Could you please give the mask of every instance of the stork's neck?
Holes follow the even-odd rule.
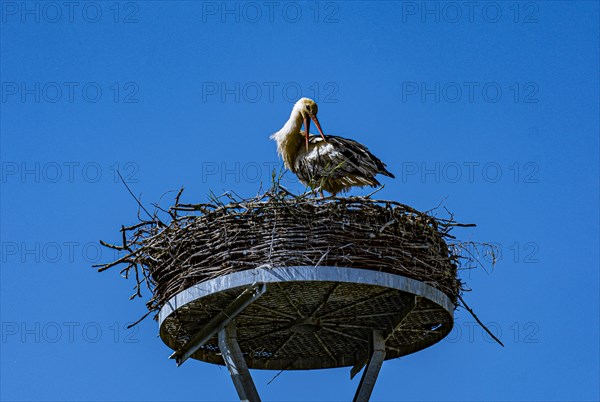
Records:
[[[272,135],[272,138],[279,143],[286,138],[292,136],[297,136],[300,132],[303,120],[300,112],[295,106],[288,120],[284,125],[279,131]]]
[[[272,135],[271,139],[276,140],[278,152],[281,156],[287,168],[293,171],[293,163],[297,155],[299,149],[302,143],[302,137],[300,133],[303,121],[302,116],[298,108],[294,107],[288,120],[280,130]]]

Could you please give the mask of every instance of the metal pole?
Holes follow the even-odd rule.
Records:
[[[232,322],[224,328],[218,333],[219,347],[226,365],[228,369],[241,402],[260,402],[260,398],[257,391],[242,353],[237,341],[235,323],[236,322]]]
[[[384,345],[390,337],[392,337],[395,331],[399,329],[402,325],[405,319],[414,309],[418,305],[417,295],[399,312],[393,325],[387,332],[383,333],[384,339]],[[372,344],[369,344],[369,348],[367,352],[359,357],[356,362],[350,373],[350,378],[353,379],[361,370],[365,366],[373,352]]]
[[[377,378],[385,357],[385,341],[383,331],[376,330],[372,332],[370,348],[371,352],[369,360],[365,368],[359,385],[353,400],[353,402],[368,402],[374,388]]]
[[[190,357],[205,343],[213,336],[227,325],[248,306],[266,292],[266,284],[262,283],[256,283],[245,290],[229,305],[212,319],[183,347],[173,353],[170,358],[176,360],[178,367]]]

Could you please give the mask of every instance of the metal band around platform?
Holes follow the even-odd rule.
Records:
[[[189,303],[212,294],[251,285],[257,282],[265,283],[306,282],[314,281],[351,283],[380,286],[395,289],[429,299],[445,309],[452,315],[454,310],[454,306],[451,300],[442,292],[435,288],[420,281],[394,274],[365,269],[325,266],[291,266],[293,267],[258,268],[235,272],[202,282],[182,291],[170,299],[161,309],[159,313],[159,327],[166,318],[179,308]]]

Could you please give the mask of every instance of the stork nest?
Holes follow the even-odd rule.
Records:
[[[113,262],[97,266],[102,271],[123,263],[121,273],[125,278],[135,274],[136,281],[135,292],[131,298],[142,296],[141,289],[146,286],[153,293],[147,304],[148,314],[161,308],[168,300],[179,292],[200,282],[233,272],[263,267],[307,266],[335,266],[368,269],[406,276],[426,283],[445,293],[456,304],[464,285],[457,276],[462,257],[450,232],[455,226],[475,226],[459,224],[450,215],[448,219],[442,219],[393,201],[373,199],[369,197],[336,197],[318,198],[311,194],[294,195],[279,187],[275,187],[264,194],[251,199],[244,199],[228,193],[220,197],[212,197],[211,203],[195,204],[180,203],[181,189],[177,195],[174,204],[167,210],[158,208],[169,216],[168,223],[162,223],[155,211],[151,218],[121,229],[122,245],[100,243],[125,254]]]

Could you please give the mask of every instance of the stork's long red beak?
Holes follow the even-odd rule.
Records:
[[[307,114],[305,114],[303,118],[304,119],[303,122],[305,130],[305,138],[306,152],[308,152],[308,144],[309,134],[310,124],[310,120]]]
[[[323,132],[318,119],[316,115],[312,114],[308,115],[309,114],[305,114],[304,116],[305,138],[306,150],[308,153],[308,145],[310,122],[311,118],[314,122],[319,132],[323,139],[324,140],[326,141],[326,139]],[[310,115],[310,120],[309,118]]]
[[[323,139],[324,140],[326,141],[326,139],[322,130],[320,124],[316,115],[310,115],[311,118],[314,122],[319,132]]]

